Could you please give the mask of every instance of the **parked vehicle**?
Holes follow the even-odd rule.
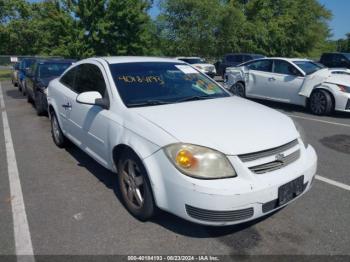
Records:
[[[336,67],[341,68],[349,68],[350,70],[350,53],[323,53],[319,62],[326,66],[332,68]]]
[[[25,93],[27,94],[27,98],[28,102],[34,102],[36,110],[38,115],[43,115],[41,114],[47,113],[47,87],[49,83],[52,79],[56,78],[62,74],[75,60],[65,59],[49,59],[47,60],[36,60],[26,72],[25,89]]]
[[[335,110],[339,111],[350,112],[350,77],[344,69],[329,69],[312,61],[305,59],[267,58],[244,63],[237,67],[227,68],[227,72],[225,76],[226,81],[225,86],[234,93],[242,97],[254,98],[270,100],[309,107],[312,113],[319,115],[326,115]],[[340,74],[341,71],[345,73]]]
[[[53,140],[57,146],[63,147],[68,139],[105,167],[118,173],[119,187],[125,205],[131,214],[143,221],[152,217],[158,207],[193,222],[212,225],[236,224],[261,217],[286,205],[310,189],[316,171],[317,157],[313,148],[307,141],[299,126],[284,114],[259,104],[231,95],[217,83],[183,62],[174,59],[139,57],[107,57],[82,60],[72,66],[60,77],[51,81],[48,88],[48,98]]]
[[[26,70],[34,63],[36,59],[34,58],[23,58],[20,62],[19,67],[19,71],[18,73],[19,77],[19,81],[18,86],[19,91],[23,93],[24,96],[25,94],[25,86]]]
[[[203,73],[204,73],[213,78],[216,74],[216,70],[214,65],[212,64],[206,63],[205,60],[199,57],[177,57],[176,59],[180,60],[192,65]]]
[[[11,76],[11,80],[12,84],[16,87],[18,86],[19,78],[19,63],[15,63],[13,66],[13,71]]]
[[[225,54],[221,62],[216,63],[216,69],[217,73],[223,77],[225,73],[225,71],[227,67],[232,67],[240,64],[244,62],[265,57],[265,56],[259,54],[239,53],[233,53],[229,54]]]

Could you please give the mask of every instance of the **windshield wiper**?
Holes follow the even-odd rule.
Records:
[[[183,98],[176,101],[176,103],[184,102],[189,101],[203,100],[207,99],[216,98],[210,95],[203,95],[201,96],[192,96]]]
[[[173,103],[173,102],[158,100],[145,100],[145,101],[137,103],[134,103],[128,104],[128,107],[139,107],[146,106],[161,105]]]

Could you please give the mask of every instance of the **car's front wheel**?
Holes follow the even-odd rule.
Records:
[[[125,205],[129,212],[134,216],[140,220],[143,221],[147,220],[152,217],[155,213],[156,208],[154,202],[151,186],[148,178],[146,170],[141,160],[137,156],[137,155],[130,150],[126,150],[120,158],[117,165],[118,171],[118,176],[119,188]]]
[[[66,139],[62,131],[57,118],[56,114],[53,112],[51,112],[51,132],[53,140],[56,145],[61,148],[65,147],[66,143]]]
[[[327,91],[323,90],[316,90],[311,94],[309,102],[309,106],[312,113],[318,115],[326,115],[330,114],[333,109],[334,105],[331,95]]]

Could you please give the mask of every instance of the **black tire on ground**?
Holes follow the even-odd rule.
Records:
[[[56,115],[55,112],[51,112],[51,119],[50,117],[51,123],[51,132],[53,140],[56,145],[61,148],[65,147],[67,143],[67,140],[62,131],[60,126]]]
[[[334,103],[330,93],[324,90],[320,89],[321,90],[317,90],[313,91],[310,97],[309,102],[309,107],[311,112],[316,115],[327,115],[331,113],[333,111],[334,107]]]
[[[230,89],[235,94],[240,97],[246,98],[244,97],[246,97],[245,88],[245,84],[242,82],[238,82],[234,84]]]
[[[26,93],[25,91],[27,98],[27,102],[29,103],[33,103],[34,102],[32,97],[31,96],[26,89]]]
[[[45,113],[45,109],[44,109],[42,100],[42,96],[39,92],[35,92],[34,101],[35,106],[37,115],[40,116],[41,116]]]
[[[26,82],[22,81],[22,85],[21,89],[23,96],[26,96],[26,88],[25,83]]]
[[[127,209],[133,216],[142,221],[145,221],[149,219],[154,216],[156,212],[156,208],[152,191],[151,185],[148,178],[147,172],[142,162],[135,153],[130,150],[125,150],[122,154],[118,161],[117,165],[118,173],[118,184],[124,204]]]

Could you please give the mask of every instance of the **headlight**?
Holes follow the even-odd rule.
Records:
[[[47,95],[48,95],[48,88],[44,88],[43,91],[44,94]]]
[[[200,146],[189,144],[172,144],[164,148],[164,150],[167,156],[177,169],[178,169],[184,174],[193,177],[204,179],[215,179],[222,178],[235,177],[236,174],[231,164],[225,155],[215,150]]]
[[[341,91],[346,93],[350,93],[350,87],[341,85],[337,85],[340,90]]]
[[[307,148],[308,144],[308,140],[306,134],[304,130],[300,124],[294,120],[293,121],[295,126],[300,135],[300,137],[304,144],[305,148]]]

